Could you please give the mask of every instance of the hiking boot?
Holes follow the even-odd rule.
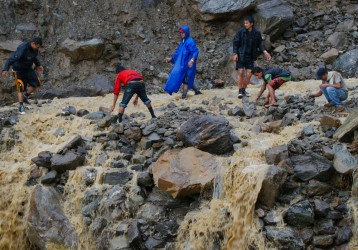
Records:
[[[199,90],[197,90],[196,92],[195,90],[195,95],[201,95],[203,93]]]
[[[23,115],[24,114],[26,113],[25,108],[23,105],[20,105],[19,108],[19,113]]]
[[[329,108],[335,106],[331,103],[328,103],[324,104],[324,107]]]
[[[239,91],[238,98],[241,99],[242,99],[244,95],[244,91],[243,90],[245,89],[239,89]]]
[[[186,99],[187,95],[186,93],[183,93],[181,98],[184,99]]]
[[[23,92],[23,102],[28,103],[26,104],[30,104],[29,99],[29,95],[25,92]]]
[[[244,89],[244,94],[245,96],[250,97],[252,95],[245,90],[247,89]]]

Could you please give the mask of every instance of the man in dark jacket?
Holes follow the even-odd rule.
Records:
[[[252,16],[247,16],[244,20],[244,24],[245,28],[241,28],[236,34],[233,40],[233,53],[235,54],[233,59],[236,63],[236,70],[238,70],[238,81],[239,93],[238,98],[242,98],[244,96],[248,96],[250,95],[246,92],[246,88],[249,82],[252,75],[252,70],[254,66],[254,62],[261,53],[265,53],[264,54],[267,60],[271,60],[271,56],[265,49],[262,43],[261,33],[255,29],[254,24],[254,20]],[[246,74],[244,79],[244,69],[246,70]]]
[[[19,109],[20,114],[25,114],[25,109],[23,105],[24,101],[28,103],[28,99],[30,94],[34,92],[40,85],[40,81],[38,77],[33,68],[34,63],[38,72],[41,73],[43,72],[43,68],[37,58],[38,52],[42,45],[42,39],[38,37],[28,42],[25,42],[18,46],[17,50],[15,51],[7,61],[4,68],[2,72],[2,76],[5,77],[9,76],[8,71],[12,65],[16,86],[18,94],[18,99],[20,104]],[[29,86],[27,89],[27,84]]]
[[[267,85],[269,92],[265,99],[265,107],[273,106],[277,106],[277,101],[275,97],[275,92],[280,86],[286,82],[291,80],[291,74],[289,71],[279,68],[274,68],[263,70],[262,68],[258,67],[254,67],[253,69],[253,73],[257,79],[263,79],[264,82],[262,86],[256,99],[257,100],[259,99],[265,90]]]

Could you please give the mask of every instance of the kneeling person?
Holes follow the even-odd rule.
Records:
[[[147,97],[144,80],[143,81],[143,76],[134,70],[128,70],[123,67],[119,65],[116,69],[117,77],[114,86],[114,92],[113,90],[114,96],[113,105],[110,110],[112,112],[115,108],[119,93],[120,93],[121,83],[126,87],[121,103],[119,105],[119,111],[117,120],[117,124],[122,122],[122,117],[125,109],[133,96],[134,94],[135,96],[133,103],[136,106],[138,103],[138,96],[147,107],[150,113],[152,118],[156,118],[153,108],[152,108],[150,99]]]
[[[277,106],[277,101],[275,97],[275,90],[277,90],[284,83],[291,80],[291,76],[290,72],[283,69],[277,68],[265,69],[264,71],[262,68],[258,67],[254,67],[253,72],[253,73],[257,79],[261,79],[265,80],[256,99],[257,100],[259,99],[265,90],[267,85],[269,92],[265,99],[265,107],[273,106]]]
[[[348,90],[343,78],[339,72],[335,71],[330,71],[328,72],[326,68],[319,68],[317,72],[317,80],[321,80],[322,81],[320,85],[319,84],[320,91],[315,94],[311,95],[313,97],[318,97],[322,95],[323,94],[327,100],[329,102],[324,106],[328,107],[337,106],[343,106],[342,101],[346,100],[348,97]]]

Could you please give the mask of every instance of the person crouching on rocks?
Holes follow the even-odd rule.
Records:
[[[290,72],[283,69],[277,68],[265,69],[264,71],[262,68],[258,67],[254,67],[253,69],[253,73],[257,79],[263,79],[263,84],[260,90],[256,99],[256,101],[259,99],[265,90],[267,85],[269,92],[265,99],[265,107],[274,106],[278,106],[277,101],[275,97],[275,91],[286,82],[291,80],[291,76]]]
[[[174,64],[168,79],[164,87],[164,90],[171,95],[174,91],[175,93],[179,91],[181,85],[183,84],[183,88],[182,99],[185,99],[189,88],[195,91],[195,95],[199,95],[202,94],[194,85],[195,76],[196,72],[196,62],[198,57],[199,51],[196,44],[194,40],[190,35],[190,30],[188,26],[182,26],[179,31],[181,37],[179,45],[175,53],[170,57],[166,57],[165,59],[167,63],[172,62],[170,63]]]
[[[348,98],[348,90],[346,85],[342,76],[339,72],[335,71],[329,71],[325,68],[319,68],[317,72],[317,80],[321,80],[321,84],[319,85],[320,91],[314,94],[310,95],[310,97],[318,97],[324,95],[328,102],[323,106],[328,107],[336,107],[339,111],[343,111],[344,107],[342,102]]]
[[[29,103],[28,99],[31,93],[37,90],[40,86],[40,80],[33,68],[34,63],[37,70],[40,74],[43,72],[43,68],[37,58],[38,52],[42,45],[42,38],[37,37],[30,40],[32,41],[25,42],[19,45],[16,50],[7,61],[2,72],[2,76],[5,77],[9,76],[8,72],[11,66],[12,66],[16,87],[18,93],[19,107],[19,114],[25,114],[25,108],[23,102]]]
[[[113,94],[114,92],[113,106],[109,109],[112,113],[115,107],[122,84],[126,87],[123,96],[121,103],[119,105],[119,111],[117,119],[117,124],[121,123],[123,114],[125,109],[133,96],[134,94],[135,96],[133,103],[136,107],[138,103],[138,96],[147,107],[150,113],[152,118],[156,118],[154,111],[151,105],[151,100],[147,97],[145,85],[143,78],[143,76],[134,70],[126,69],[123,66],[119,65],[116,69],[117,76],[115,81]]]

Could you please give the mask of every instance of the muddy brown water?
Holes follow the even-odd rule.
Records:
[[[304,124],[299,124],[284,128],[279,134],[259,133],[254,132],[255,119],[241,121],[234,117],[226,117],[240,138],[248,141],[248,146],[236,152],[230,157],[217,157],[222,162],[221,179],[216,190],[220,195],[211,201],[203,204],[200,210],[188,213],[180,227],[177,242],[177,249],[208,249],[214,245],[212,238],[220,235],[220,243],[226,249],[245,249],[247,245],[253,243],[261,249],[269,249],[269,245],[258,231],[258,221],[254,214],[255,203],[267,168],[264,157],[264,153],[267,148],[289,142],[303,128]],[[41,108],[33,105],[26,115],[20,116],[20,121],[15,125],[15,129],[19,131],[19,141],[12,150],[0,153],[0,249],[29,249],[29,244],[25,230],[28,204],[30,195],[33,187],[28,187],[26,183],[32,164],[30,160],[40,152],[46,150],[54,152],[61,148],[76,135],[91,137],[96,131],[95,125],[86,120],[79,117],[67,118],[55,115],[65,106],[72,105],[79,109],[83,108],[92,111],[98,111],[98,107],[111,107],[113,95],[109,94],[103,97],[98,97],[55,99],[49,104],[44,104]],[[80,185],[83,168],[79,168],[71,173],[65,188],[64,201],[64,211],[75,228],[80,239],[80,249],[93,249],[93,244],[87,229],[82,223],[81,212],[81,202],[85,187]],[[164,94],[150,96],[157,115],[164,114],[166,104],[171,102],[192,107],[201,106],[203,100],[211,100],[215,96],[224,100],[222,102],[230,107],[243,106],[237,98],[237,87],[222,89],[205,90],[202,96],[194,96],[190,92],[188,100],[180,100],[180,93],[172,96]],[[317,91],[318,81],[288,82],[277,92],[278,96],[297,94],[303,95]],[[137,121],[142,122],[149,118],[149,113],[141,102],[137,108],[130,104],[125,113],[144,112],[147,118]],[[100,147],[91,150],[87,163],[88,166],[94,165],[97,156],[101,154]],[[253,101],[259,89],[259,85],[251,85],[247,90],[254,95],[249,99]],[[57,138],[54,134],[57,128],[64,128],[65,135]],[[350,87],[358,86],[358,79],[349,79],[346,84]],[[217,106],[204,106],[214,113],[220,113]],[[0,112],[7,109],[16,109],[16,105],[0,108]],[[315,101],[321,105],[326,101],[321,97]],[[351,242],[352,247],[357,244],[357,235]],[[229,212],[231,219],[226,219]],[[356,213],[353,218],[358,221]]]

